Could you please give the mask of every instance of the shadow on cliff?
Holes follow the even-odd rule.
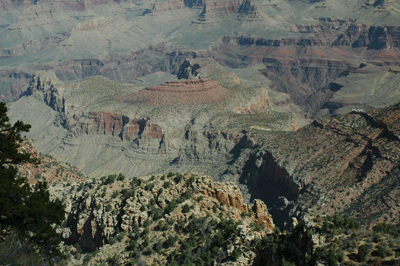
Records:
[[[289,217],[289,213],[291,202],[295,200],[300,193],[300,187],[291,180],[288,172],[277,164],[270,152],[264,150],[251,154],[249,158],[246,162],[239,179],[239,182],[247,186],[251,195],[251,202],[254,199],[260,199],[264,201],[268,207],[268,211],[272,216],[275,224],[280,228],[284,228]]]

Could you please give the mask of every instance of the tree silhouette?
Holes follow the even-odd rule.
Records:
[[[59,255],[58,245],[61,241],[59,236],[53,228],[54,224],[60,224],[64,218],[65,212],[65,208],[63,204],[60,200],[50,200],[50,195],[46,181],[40,181],[35,185],[30,185],[25,177],[19,176],[15,165],[25,163],[39,163],[29,153],[19,151],[20,146],[22,141],[21,132],[29,132],[30,126],[18,120],[13,126],[9,122],[9,118],[7,115],[7,108],[4,103],[0,103],[0,237],[0,241],[6,237],[9,233],[15,233],[21,241],[30,243],[33,250],[40,250],[48,254]]]

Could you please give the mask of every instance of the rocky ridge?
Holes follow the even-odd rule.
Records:
[[[178,259],[188,247],[184,243],[196,236],[197,241],[194,247],[201,252],[205,252],[212,247],[217,247],[209,237],[218,238],[223,231],[221,227],[215,227],[216,224],[233,226],[224,238],[223,244],[218,246],[219,254],[211,255],[218,265],[249,265],[254,258],[250,243],[256,239],[264,236],[267,231],[272,232],[274,224],[265,204],[259,200],[254,200],[252,205],[244,204],[240,189],[232,183],[215,183],[208,177],[201,177],[194,174],[176,174],[170,173],[166,175],[159,175],[148,177],[127,179],[122,175],[112,175],[77,183],[60,183],[52,186],[50,190],[53,197],[63,198],[67,206],[66,220],[61,227],[57,229],[68,246],[64,246],[73,254],[78,252],[76,248],[91,252],[98,249],[94,256],[77,256],[69,262],[70,266],[86,262],[90,265],[106,262],[112,257],[118,257],[120,262],[144,260],[146,264],[158,263],[163,264],[171,263],[172,258]],[[237,263],[222,263],[236,248],[242,255],[236,258]]]
[[[269,206],[274,202],[290,216],[295,216],[300,213],[337,214],[355,218],[360,221],[366,226],[380,222],[387,222],[396,223],[399,213],[398,205],[399,201],[397,178],[398,178],[399,142],[398,134],[399,104],[387,108],[367,110],[355,109],[351,114],[329,118],[320,119],[294,133],[276,135],[264,133],[264,147],[252,155],[253,164],[248,165],[240,179],[255,190],[253,196],[262,198]],[[266,193],[272,182],[276,182],[280,178],[291,184],[291,189],[284,185],[275,186],[278,190],[275,197],[270,193]],[[280,218],[276,213],[272,211],[277,224]]]
[[[20,147],[21,151],[29,153],[35,159],[39,160],[38,164],[25,163],[25,164],[17,166],[20,175],[27,178],[31,184],[35,184],[39,179],[40,181],[44,180],[50,185],[60,182],[83,182],[86,178],[84,174],[82,174],[80,170],[73,166],[67,163],[62,162],[58,160],[51,156],[42,154],[38,152],[31,141],[27,140]]]

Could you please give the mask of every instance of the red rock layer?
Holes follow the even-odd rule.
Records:
[[[81,123],[81,129],[88,134],[93,131],[99,134],[118,136],[123,140],[129,141],[135,139],[140,135],[143,137],[149,137],[155,139],[162,139],[163,135],[162,128],[156,124],[151,124],[148,120],[142,119],[133,119],[121,114],[119,114],[112,112],[90,112],[89,117],[93,122],[90,124]],[[75,121],[79,121],[79,116],[74,116]]]
[[[216,102],[222,101],[230,95],[229,91],[221,86],[216,82],[209,80],[198,79],[200,80],[192,80],[168,82],[159,86],[155,86],[144,89],[130,96],[119,96],[117,99],[134,103],[141,103],[160,106],[171,105],[181,105],[188,104],[192,105],[201,104],[210,104]]]

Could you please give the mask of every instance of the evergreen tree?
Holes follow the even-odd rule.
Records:
[[[39,163],[29,153],[19,151],[20,144],[23,140],[21,136],[21,132],[28,132],[31,126],[18,121],[13,125],[9,124],[9,119],[7,115],[7,108],[4,103],[0,103],[0,237],[0,241],[12,232],[17,234],[21,241],[32,244],[34,250],[38,249],[48,254],[59,255],[58,245],[61,241],[59,235],[54,231],[53,224],[60,224],[64,218],[65,212],[65,208],[63,204],[60,200],[50,200],[50,195],[46,181],[40,181],[35,185],[30,185],[25,177],[19,176],[15,165],[29,162],[32,163]]]

